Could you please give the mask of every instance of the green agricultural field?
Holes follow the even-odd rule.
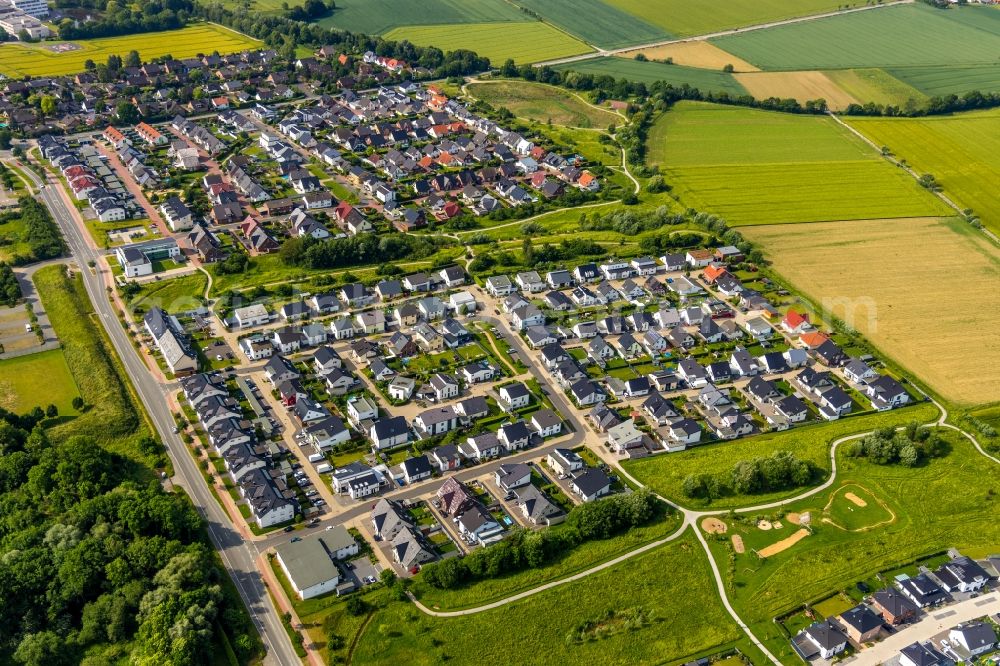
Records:
[[[952,446],[949,454],[916,468],[874,465],[863,459],[838,458],[838,484],[831,490],[787,507],[788,512],[811,513],[813,533],[782,552],[760,561],[750,550],[786,537],[795,526],[785,525],[781,533],[762,532],[751,524],[730,526],[746,536],[747,554],[732,555],[729,534],[714,538],[709,542],[727,581],[728,588],[738,612],[778,656],[794,660],[790,646],[771,618],[854,585],[856,581],[870,579],[874,573],[894,569],[916,559],[954,547],[975,558],[1000,550],[1000,523],[994,519],[999,507],[996,493],[1000,486],[1000,466],[977,453],[968,441],[946,430],[942,434]],[[856,484],[883,502],[896,517],[892,523],[866,531],[848,532],[818,520],[824,507],[843,484]]]
[[[949,209],[903,172],[890,166],[877,152],[829,117],[783,114],[731,106],[682,102],[663,115],[651,128],[647,141],[649,162],[662,168],[684,204],[722,216],[734,225],[909,217],[947,214]]]
[[[215,24],[199,23],[178,30],[87,40],[79,40],[72,42],[82,48],[62,53],[55,53],[45,47],[55,42],[45,42],[37,44],[6,43],[0,46],[0,73],[10,76],[57,76],[83,71],[85,61],[104,62],[109,55],[116,54],[124,57],[130,50],[137,50],[145,61],[169,54],[176,58],[185,58],[216,51],[226,54],[260,47],[262,42]]]
[[[602,0],[519,0],[518,4],[540,15],[547,21],[591,44],[606,49],[619,48],[630,45],[651,43],[658,40],[667,39],[673,36],[659,27],[613,5],[613,3]]]
[[[467,88],[469,94],[496,107],[506,108],[520,118],[543,123],[584,128],[605,128],[610,124],[623,122],[624,118],[616,113],[593,106],[574,93],[558,87],[522,81],[497,81],[469,84]]]
[[[1000,46],[1000,12],[988,7],[973,7],[938,10],[919,3],[850,14],[727,36],[712,40],[714,44],[766,70],[830,69],[930,65],[963,65],[995,63]]]
[[[855,98],[864,102],[874,102],[879,104],[903,106],[911,99],[918,103],[926,101],[927,97],[922,91],[894,77],[884,70],[875,68],[863,69],[833,70],[824,72],[833,82]],[[996,72],[1000,77],[1000,67]]]
[[[801,493],[802,489],[749,496],[730,496],[707,502],[687,498],[682,491],[683,479],[691,474],[727,474],[738,461],[769,456],[775,451],[786,450],[824,470],[824,477],[829,475],[829,449],[832,442],[841,437],[882,427],[904,425],[912,421],[923,423],[933,420],[938,412],[930,403],[884,413],[850,417],[830,423],[813,425],[740,439],[732,442],[723,442],[696,447],[677,453],[624,462],[624,469],[642,483],[671,501],[687,506],[704,506],[714,509],[728,509],[771,502]]]
[[[558,65],[556,69],[573,71],[594,76],[609,76],[616,79],[623,79],[648,84],[662,81],[677,86],[687,85],[698,88],[703,91],[727,92],[734,95],[744,95],[748,94],[745,88],[729,73],[655,62],[644,62],[615,57],[602,57]]]
[[[724,30],[802,16],[835,11],[842,5],[834,0],[762,0],[604,0],[610,4],[662,28],[673,35],[680,37],[712,33]]]
[[[948,195],[961,207],[973,209],[981,218],[984,224],[996,232],[1000,232],[1000,191],[995,187],[1000,178],[1000,109],[955,115],[912,119],[851,118],[850,123],[879,145],[888,146],[899,158],[904,159],[919,173],[932,173]]]
[[[80,394],[74,381],[62,350],[55,349],[0,361],[0,407],[16,413],[25,413],[37,406],[44,409],[50,404],[55,404],[60,416],[66,417],[77,413],[72,407],[72,400]]]
[[[397,28],[423,25],[468,24],[495,22],[514,22],[519,21],[532,22],[532,18],[517,9],[516,5],[499,0],[429,0],[425,2],[415,3],[408,0],[337,0],[337,8],[332,15],[319,19],[318,24],[328,28],[338,28],[350,31],[375,35],[385,33]]]
[[[416,666],[453,660],[457,663],[512,663],[516,664],[589,662],[598,663],[658,663],[668,656],[672,661],[741,639],[739,631],[719,602],[709,567],[699,546],[690,533],[676,541],[578,581],[487,612],[451,618],[430,618],[407,603],[394,602],[376,611],[355,645],[353,656],[354,663],[380,663],[403,662]],[[597,622],[608,612],[615,614],[638,609],[649,617],[649,622],[630,629],[608,625],[604,634],[578,641],[569,635],[584,623]]]
[[[975,90],[990,92],[1000,91],[1000,63],[978,65],[958,66],[895,67],[888,70],[893,76],[930,96],[942,96],[952,94],[960,94]]]
[[[445,52],[462,49],[472,50],[498,65],[511,58],[519,65],[586,53],[594,50],[586,44],[544,23],[536,21],[531,22],[445,24],[414,26],[394,29],[385,34],[386,39],[399,41],[406,40],[421,46],[434,46]]]

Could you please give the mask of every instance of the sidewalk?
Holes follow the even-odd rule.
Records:
[[[286,596],[283,588],[275,576],[266,553],[262,553],[257,559],[257,568],[261,572],[265,585],[270,591],[277,604],[279,612],[283,614],[288,613],[291,617],[291,626],[296,627],[303,627],[303,624]],[[316,649],[307,632],[303,629],[295,632],[307,639],[302,643],[307,653],[306,660],[315,666],[325,666],[320,654]]]

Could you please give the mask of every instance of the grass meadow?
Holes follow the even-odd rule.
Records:
[[[722,37],[712,40],[716,45],[766,70],[839,69],[861,67],[882,67],[949,64],[954,66],[961,65],[995,63],[1000,46],[1000,12],[988,7],[967,7],[938,10],[919,3],[837,16]]]
[[[928,218],[840,222],[790,226],[749,227],[741,230],[764,250],[774,269],[814,303],[861,333],[886,355],[918,377],[943,398],[966,406],[1000,401],[1000,353],[995,334],[996,313],[1000,311],[1000,291],[996,289],[1000,265],[1000,252],[983,234],[959,219]]]
[[[429,0],[417,3],[406,0],[337,0],[337,8],[332,14],[319,20],[317,24],[329,28],[337,28],[355,32],[375,35],[385,33],[397,28],[422,25],[465,24],[474,23],[532,21],[531,17],[520,11],[512,4],[499,0]]]
[[[727,92],[734,95],[746,95],[747,91],[732,74],[719,71],[653,62],[645,62],[616,57],[601,57],[555,66],[555,69],[574,71],[595,76],[609,76],[616,79],[622,79],[649,84],[661,81],[677,86],[687,85],[698,88],[703,91]]]
[[[489,58],[492,63],[499,65],[509,58],[520,64],[530,63],[586,53],[592,51],[591,47],[569,35],[539,21],[526,22],[445,24],[435,25],[417,25],[393,29],[384,35],[389,40],[407,40],[420,46],[434,46],[446,52],[461,49],[467,49]]]
[[[984,224],[995,232],[1000,232],[1000,191],[995,187],[1000,178],[1000,109],[954,115],[907,119],[849,119],[850,124],[879,145],[888,146],[899,158],[904,159],[918,172],[933,174],[944,190],[960,207],[973,209],[980,217]]]
[[[123,57],[133,50],[137,50],[143,60],[149,60],[169,54],[176,58],[185,58],[217,51],[226,54],[260,47],[262,42],[215,24],[198,23],[176,30],[106,38],[73,41],[80,49],[63,53],[55,53],[45,48],[43,44],[6,43],[0,46],[0,73],[9,76],[56,76],[84,71],[84,61],[104,62],[109,55],[116,54]]]
[[[547,21],[591,44],[606,49],[619,48],[634,44],[643,44],[669,38],[673,36],[655,23],[647,21],[604,0],[519,0],[518,4],[540,15]]]
[[[918,103],[926,101],[927,96],[916,88],[892,76],[884,70],[876,68],[864,68],[862,69],[830,70],[825,73],[828,78],[847,93],[863,103],[872,102],[888,105],[904,106],[910,98]]]
[[[959,94],[969,91],[976,90],[993,92],[1000,91],[1000,63],[994,62],[989,64],[957,66],[953,65],[940,65],[917,67],[893,67],[888,70],[893,76],[929,96]]]
[[[495,106],[502,106],[521,118],[537,122],[581,128],[604,128],[613,123],[621,123],[624,119],[618,114],[592,106],[567,90],[553,86],[522,81],[497,81],[469,84],[466,89],[474,97]]]
[[[738,461],[770,456],[775,451],[786,450],[824,470],[824,478],[829,475],[830,463],[829,449],[832,442],[841,437],[882,427],[904,425],[910,421],[927,422],[936,417],[938,411],[929,403],[885,413],[844,418],[835,422],[812,425],[725,442],[697,446],[681,452],[625,462],[623,467],[639,481],[668,499],[684,506],[714,509],[731,509],[771,502],[799,494],[803,488],[751,496],[733,496],[707,501],[689,499],[682,492],[683,479],[691,474],[703,474],[715,475],[728,473]]]
[[[51,350],[8,359],[0,360],[0,407],[22,415],[37,406],[44,409],[50,404],[56,405],[60,416],[66,417],[78,414],[72,407],[72,399],[80,394],[71,374],[62,350]]]
[[[891,167],[869,146],[829,117],[787,114],[703,103],[681,102],[664,114],[652,127],[647,138],[647,160],[662,169],[684,204],[721,216],[734,225],[865,219],[947,214],[949,209],[901,170]]]
[[[685,0],[604,0],[610,4],[662,28],[670,34],[680,37],[704,34],[801,16],[835,11],[842,5],[834,0],[797,0],[791,3],[784,0],[700,0],[695,2]]]
[[[186,311],[199,306],[207,284],[207,278],[201,271],[192,274],[165,280],[144,283],[139,293],[130,304],[132,308],[147,311],[152,307],[158,306],[170,312]]]
[[[354,663],[405,662],[414,666],[443,663],[470,664],[495,663],[540,664],[581,662],[610,663],[657,663],[668,657],[672,660],[699,653],[740,639],[739,631],[721,605],[704,555],[690,532],[678,540],[583,579],[486,612],[451,618],[430,618],[409,604],[393,602],[375,612],[357,642],[352,654]],[[579,643],[568,636],[584,622],[599,620],[607,611],[618,612],[639,608],[650,616],[647,624],[630,630],[614,629]]]
[[[779,658],[795,659],[787,640],[771,618],[869,578],[876,572],[893,569],[919,558],[954,547],[971,556],[981,557],[1000,548],[1000,524],[994,519],[998,506],[996,491],[1000,489],[1000,467],[977,453],[968,441],[946,430],[942,435],[952,446],[949,454],[916,468],[873,465],[864,459],[838,458],[838,484],[831,490],[787,507],[787,511],[812,514],[812,534],[787,550],[762,560],[750,551],[780,539],[796,526],[785,525],[780,533],[764,532],[749,524],[731,526],[746,537],[747,553],[739,556],[731,550],[731,533],[709,541],[722,570],[736,609]],[[816,519],[832,497],[841,503],[844,486],[861,486],[895,515],[895,521],[866,531],[846,531]],[[860,522],[885,519],[885,513],[873,512]]]

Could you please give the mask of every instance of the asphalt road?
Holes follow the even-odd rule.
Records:
[[[174,423],[163,388],[155,381],[119,323],[107,295],[102,276],[88,269],[88,262],[97,260],[102,253],[90,247],[55,185],[43,184],[33,172],[26,170],[41,188],[39,199],[47,206],[62,230],[71,253],[80,266],[87,291],[103,325],[168,451],[175,470],[174,482],[184,487],[198,511],[206,521],[210,538],[249,611],[267,649],[266,664],[292,665],[301,663],[282,625],[280,617],[269,597],[255,563],[259,553],[254,544],[243,540],[211,493],[197,465],[179,437],[173,433]]]

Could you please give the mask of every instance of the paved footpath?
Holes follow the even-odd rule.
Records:
[[[902,648],[915,642],[924,641],[963,622],[967,622],[986,615],[1000,612],[1000,590],[943,607],[930,612],[919,621],[903,629],[868,649],[862,651],[853,658],[841,663],[849,663],[853,666],[876,666],[887,661],[899,653]]]

